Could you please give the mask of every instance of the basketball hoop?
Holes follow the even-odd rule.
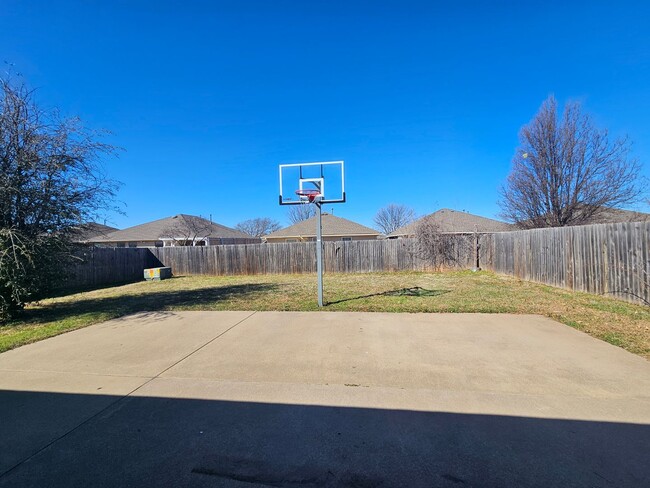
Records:
[[[316,198],[320,196],[320,191],[315,189],[299,189],[301,190],[296,190],[296,195],[298,195],[302,201],[309,201],[307,202],[312,203],[314,202]]]
[[[279,205],[314,205],[314,209],[305,207],[304,210],[309,210],[308,214],[315,214],[316,232],[315,246],[316,256],[316,271],[318,282],[318,306],[323,307],[323,248],[322,225],[323,205],[333,203],[346,203],[344,169],[344,161],[335,161],[307,162],[283,164],[279,164],[279,188],[278,199]]]

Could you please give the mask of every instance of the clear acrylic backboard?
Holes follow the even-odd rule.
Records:
[[[293,205],[306,203],[304,194],[312,194],[315,190],[320,194],[316,201],[320,203],[342,203],[346,201],[344,173],[344,161],[330,161],[326,162],[314,162],[290,164],[280,164],[279,169],[279,205]],[[299,194],[303,194],[302,198]]]

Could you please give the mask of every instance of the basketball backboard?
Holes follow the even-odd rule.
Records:
[[[330,161],[328,162],[316,162],[289,164],[280,164],[279,169],[279,205],[293,205],[305,203],[306,199],[296,193],[306,194],[318,191],[320,195],[316,200],[312,199],[306,200],[321,203],[342,203],[346,201],[344,182],[344,161]]]

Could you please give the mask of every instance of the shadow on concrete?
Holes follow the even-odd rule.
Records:
[[[278,284],[247,284],[224,286],[217,286],[192,290],[163,290],[154,292],[126,294],[114,297],[81,297],[69,302],[62,302],[31,309],[26,309],[20,317],[20,324],[31,321],[38,322],[60,320],[89,313],[105,313],[111,318],[144,311],[155,312],[186,306],[190,309],[197,309],[235,298],[249,298],[276,290]]]
[[[325,305],[332,305],[345,302],[381,296],[410,297],[433,297],[442,295],[450,292],[452,290],[429,290],[417,286],[415,287],[399,289],[352,297],[329,302]]]
[[[170,398],[61,394],[41,392],[1,391],[0,396],[0,453],[0,486],[41,487],[171,486],[346,487],[541,487],[560,486],[583,487],[631,487],[650,486],[650,465],[646,459],[650,448],[650,425],[454,413]]]

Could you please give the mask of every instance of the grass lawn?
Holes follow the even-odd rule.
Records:
[[[490,273],[464,271],[437,273],[414,273],[328,274],[324,278],[325,311],[416,312],[464,312],[542,314],[650,360],[650,308],[630,304],[609,298],[563,290]],[[316,275],[263,275],[265,276],[179,277],[159,282],[143,282],[80,293],[44,300],[29,306],[21,320],[0,327],[0,352],[64,332],[139,311],[206,310],[257,310],[316,311]]]

